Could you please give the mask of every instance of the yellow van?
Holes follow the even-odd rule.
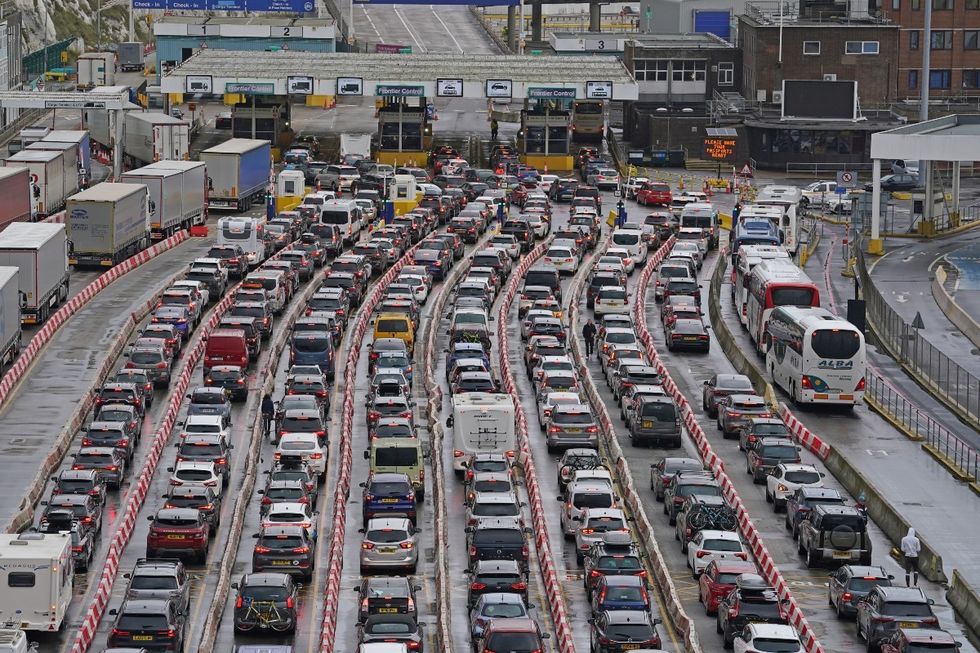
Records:
[[[381,438],[372,441],[371,447],[364,452],[364,457],[369,460],[370,473],[395,473],[406,474],[412,483],[418,501],[423,501],[425,494],[425,481],[424,461],[425,457],[420,439],[414,438]]]
[[[414,327],[410,316],[403,313],[381,313],[376,319],[374,325],[374,339],[377,340],[381,338],[396,338],[404,341],[410,354],[414,352]]]

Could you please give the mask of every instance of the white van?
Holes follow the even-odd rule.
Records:
[[[637,269],[646,263],[648,248],[641,228],[621,228],[613,231],[612,236],[612,246],[628,250]]]
[[[266,217],[259,218],[242,216],[231,216],[218,219],[218,232],[216,245],[240,245],[246,254],[248,265],[253,268],[265,259],[265,244],[264,237]]]
[[[22,630],[32,630],[52,632],[60,629],[66,617],[66,613],[73,595],[73,569],[71,535],[66,533],[53,534],[24,533],[20,534],[4,534],[0,544],[0,557],[4,561],[0,568],[0,584],[5,590],[0,596],[0,624],[17,626]]]
[[[321,208],[320,222],[324,224],[335,225],[339,227],[345,244],[351,244],[357,240],[363,227],[363,217],[361,209],[353,199],[334,199],[326,201]]]

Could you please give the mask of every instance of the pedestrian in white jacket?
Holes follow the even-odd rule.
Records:
[[[915,529],[910,527],[906,536],[901,539],[901,549],[904,556],[906,575],[906,585],[910,586],[914,585],[917,586],[919,574],[918,561],[921,549],[921,543],[916,534]]]

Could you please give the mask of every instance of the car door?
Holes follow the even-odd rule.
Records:
[[[829,592],[831,599],[835,605],[839,605],[840,597],[847,581],[847,571],[841,566],[835,573],[831,575],[828,585],[829,585]]]
[[[767,482],[768,494],[774,497],[775,489],[783,476],[783,470],[781,467],[777,466],[767,478]]]
[[[694,561],[697,549],[698,551],[703,541],[703,531],[698,531],[690,542],[688,549],[688,563],[689,567],[694,568]]]

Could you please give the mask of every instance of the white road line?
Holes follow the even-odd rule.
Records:
[[[421,44],[420,40],[416,37],[415,33],[409,25],[408,23],[399,11],[397,7],[393,7],[394,12],[398,17],[409,34],[413,41],[421,52],[423,53],[427,52],[426,48]]]
[[[365,16],[367,19],[371,27],[375,32],[379,39],[379,40],[383,40],[381,35],[371,17],[365,5],[361,5]]]
[[[434,9],[434,6],[430,5],[430,9],[435,17],[440,23],[447,32],[461,54],[465,52],[454,35],[445,22]]]

